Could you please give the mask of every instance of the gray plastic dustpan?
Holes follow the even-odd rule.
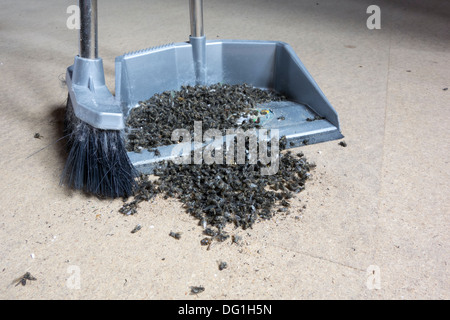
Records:
[[[190,1],[191,23],[191,35],[189,43],[176,43],[129,53],[116,58],[116,98],[127,111],[136,106],[138,102],[146,100],[155,94],[170,90],[178,90],[184,85],[225,83],[230,84],[241,84],[246,83],[262,89],[272,89],[286,96],[289,101],[277,102],[264,106],[274,112],[272,118],[263,124],[264,128],[278,128],[280,136],[287,136],[287,147],[295,147],[342,138],[337,114],[293,50],[288,44],[278,41],[215,40],[207,42],[203,34],[202,17],[202,1]],[[158,147],[160,156],[156,157],[153,152],[129,153],[129,157],[140,171],[148,171],[158,161],[170,159],[172,155],[172,146]]]
[[[287,97],[289,101],[277,102],[262,106],[274,115],[264,123],[263,127],[269,129],[278,128],[280,136],[286,136],[288,148],[317,143],[342,138],[338,115],[291,47],[286,43],[277,41],[215,40],[207,42],[203,30],[203,17],[202,0],[190,0],[191,34],[189,42],[174,43],[133,52],[116,57],[115,68],[116,88],[114,102],[114,110],[120,109],[125,120],[129,111],[143,101],[148,99],[157,93],[180,90],[181,86],[202,84],[207,85],[219,83],[230,84],[247,84],[263,89],[272,89]],[[172,146],[158,147],[159,155],[145,150],[140,153],[129,152],[128,156],[137,169],[148,174],[159,161],[168,160],[173,157]],[[103,126],[120,120],[116,111],[106,110],[97,116],[98,122],[103,121]],[[105,119],[110,116],[111,121]],[[95,126],[100,126],[91,122]]]

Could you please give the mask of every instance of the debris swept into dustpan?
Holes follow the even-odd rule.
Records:
[[[116,58],[116,97],[126,111],[126,145],[129,157],[135,168],[141,172],[135,197],[123,205],[119,212],[129,215],[137,213],[140,202],[150,200],[160,193],[165,198],[173,197],[182,202],[186,212],[197,218],[204,229],[205,237],[199,242],[209,249],[213,243],[222,242],[230,237],[224,230],[228,223],[244,229],[249,228],[257,221],[271,218],[275,214],[289,214],[290,199],[305,188],[305,184],[315,164],[308,162],[302,153],[278,152],[285,149],[342,138],[337,114],[290,46],[285,43],[274,41],[221,40],[206,41],[201,24],[195,27],[189,43],[171,44],[130,53]],[[249,136],[245,143],[244,160],[238,163],[228,162],[229,140],[224,137],[222,149],[214,148],[212,153],[219,158],[226,153],[224,162],[194,161],[195,165],[191,162],[177,161],[177,157],[185,159],[195,159],[199,152],[202,156],[211,154],[211,143],[200,134],[200,144],[196,144],[196,123],[200,123],[200,132],[215,130],[227,138],[229,129],[277,131],[277,140],[261,140],[261,135],[257,140],[257,150],[261,150],[263,143],[268,141],[266,152],[271,155],[271,162],[255,161]],[[262,174],[263,169],[276,165],[277,170],[271,174]],[[195,7],[202,8],[201,1],[192,2],[191,14],[196,14]],[[189,148],[183,148],[181,153],[174,152],[177,147],[188,143]],[[176,129],[185,130],[186,136],[173,135]],[[230,153],[235,157],[239,152],[235,143]],[[190,20],[202,23],[202,15]],[[157,180],[148,179],[148,174],[156,175]]]
[[[174,129],[183,128],[193,133],[194,127],[194,121],[202,121],[202,132],[211,129],[218,129],[225,133],[226,129],[239,127],[245,130],[252,128],[258,128],[262,125],[258,118],[264,117],[265,110],[258,111],[257,106],[269,102],[286,100],[286,98],[272,91],[258,89],[246,84],[238,85],[218,84],[209,86],[184,86],[178,91],[168,91],[155,95],[147,101],[142,102],[136,107],[131,110],[126,123],[127,127],[130,132],[127,137],[127,151],[139,152],[144,148],[153,151],[155,147],[174,144],[171,138]],[[251,117],[247,122],[238,124],[238,120],[244,117]]]
[[[138,187],[134,199],[124,204],[120,211],[126,215],[137,213],[139,203],[153,199],[158,194],[162,194],[165,198],[172,197],[179,199],[184,205],[186,212],[197,218],[209,237],[202,240],[204,245],[210,245],[212,241],[222,242],[229,237],[223,230],[228,223],[244,229],[251,227],[259,219],[269,219],[278,212],[286,212],[290,206],[289,199],[304,189],[306,181],[315,165],[307,162],[302,152],[294,156],[290,151],[279,154],[277,171],[269,175],[262,174],[260,170],[274,164],[264,164],[260,161],[254,162],[249,161],[249,143],[247,140],[245,162],[241,164],[212,163],[180,164],[168,161],[153,171],[158,180],[150,180],[147,175],[141,175],[138,181]],[[128,118],[128,124],[139,129],[130,133],[127,138],[127,144],[130,149],[148,148],[152,149],[170,141],[173,125],[163,125],[171,121],[180,127],[193,130],[192,125],[195,120],[203,120],[204,129],[211,128],[225,129],[229,126],[240,127],[248,129],[258,128],[267,116],[267,110],[255,110],[260,101],[267,102],[284,99],[275,93],[265,91],[246,85],[223,86],[222,85],[185,87],[180,90],[159,94],[142,103]],[[283,136],[279,142],[279,150],[286,149],[286,140]],[[272,152],[269,144],[268,152]],[[213,226],[217,231],[211,230]]]

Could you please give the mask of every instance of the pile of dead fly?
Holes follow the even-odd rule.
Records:
[[[270,219],[275,212],[284,212],[290,206],[289,199],[304,189],[306,181],[310,175],[310,171],[315,165],[307,162],[302,153],[294,155],[290,151],[280,154],[279,161],[279,168],[276,174],[270,175],[262,175],[261,170],[264,166],[259,162],[255,164],[238,164],[234,165],[218,164],[201,164],[197,165],[185,164],[175,164],[170,161],[153,173],[160,178],[152,181],[145,174],[139,177],[138,186],[133,200],[126,202],[120,210],[122,214],[130,215],[136,213],[140,202],[151,200],[156,194],[162,194],[165,198],[170,197],[179,199],[188,213],[200,220],[202,225],[217,227],[217,234],[221,233],[226,224],[231,223],[244,229],[252,226],[258,218]]]
[[[263,175],[261,169],[265,166],[260,161],[251,163],[247,156],[244,164],[181,164],[168,161],[155,170],[154,174],[158,179],[151,179],[146,175],[141,175],[138,179],[137,187],[133,200],[125,199],[120,212],[126,215],[137,214],[139,202],[148,201],[160,193],[165,198],[172,197],[179,200],[187,212],[199,220],[210,240],[223,241],[229,236],[222,230],[228,223],[244,229],[251,227],[257,220],[270,219],[276,212],[286,212],[290,206],[289,199],[304,189],[306,181],[315,165],[307,161],[302,153],[293,154],[289,152],[280,152],[278,159],[278,170],[273,175]],[[247,85],[215,85],[211,86],[184,87],[179,91],[156,95],[130,112],[127,125],[143,130],[135,130],[127,142],[130,150],[141,148],[153,148],[160,145],[172,144],[171,135],[174,128],[188,128],[193,130],[193,121],[203,121],[204,130],[211,128],[223,129],[240,127],[246,129],[255,127],[255,123],[248,121],[241,125],[236,125],[236,121],[254,110],[257,104],[282,99],[278,94],[254,88]],[[282,137],[279,142],[279,150],[286,148],[286,138]]]
[[[129,131],[126,138],[126,147],[128,151],[139,152],[143,149],[152,149],[159,146],[170,145],[174,143],[171,139],[172,133],[175,129],[186,129],[192,134],[194,130],[194,121],[202,121],[202,132],[211,129],[217,129],[222,131],[239,127],[245,130],[259,127],[258,122],[246,121],[238,124],[239,119],[258,114],[257,105],[268,102],[286,100],[286,98],[273,91],[264,90],[245,84],[234,85],[216,84],[209,86],[184,86],[178,91],[168,91],[155,95],[147,101],[140,102],[138,106],[131,110],[126,122],[127,127]]]

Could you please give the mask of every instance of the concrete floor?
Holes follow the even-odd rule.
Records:
[[[66,28],[67,7],[76,1],[5,1],[0,2],[0,204],[0,298],[5,299],[450,299],[449,265],[450,260],[449,141],[450,116],[449,105],[450,67],[450,3],[441,1],[376,1],[381,10],[381,30],[368,30],[366,8],[374,2],[349,0],[273,1],[259,0],[205,1],[205,29],[207,38],[281,40],[290,44],[338,112],[348,147],[343,148],[335,141],[300,148],[310,160],[316,162],[317,168],[305,191],[294,200],[291,214],[256,224],[252,230],[228,230],[243,237],[240,246],[227,241],[208,250],[200,245],[201,229],[183,210],[176,200],[158,198],[151,203],[143,203],[137,215],[126,217],[118,213],[122,200],[101,200],[58,186],[64,162],[64,145],[59,141],[67,91],[62,82],[65,70],[78,52],[78,31]],[[189,33],[188,1],[138,1],[99,1],[99,54],[103,58],[108,87],[114,92],[114,58],[123,53],[166,43],[187,41]],[[16,287],[10,282],[28,271],[38,280]],[[189,294],[189,286],[204,285],[205,291],[197,296]],[[182,231],[182,239],[178,241],[168,236],[169,231]],[[228,262],[229,268],[219,272],[217,264],[221,260]],[[134,234],[129,232],[139,223],[143,229]],[[40,140],[33,137],[37,131],[43,136]]]

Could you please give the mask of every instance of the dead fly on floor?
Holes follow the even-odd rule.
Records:
[[[135,233],[141,229],[143,227],[139,224],[135,226],[135,227],[131,232],[131,233]]]
[[[206,289],[202,286],[192,286],[190,287],[191,291],[190,293],[191,295],[198,294],[204,291]]]
[[[218,265],[219,270],[221,271],[227,268],[228,266],[227,262],[221,261]]]
[[[232,238],[232,243],[239,244],[241,242],[242,238],[241,236],[237,235],[233,235]]]
[[[181,238],[181,232],[175,232],[171,231],[169,234],[169,236],[170,236],[178,240]]]
[[[207,237],[203,238],[200,242],[202,246],[207,246],[209,247],[211,245],[212,241],[212,239]]]
[[[16,279],[11,283],[16,285],[15,286],[22,284],[22,286],[25,286],[27,280],[32,281],[38,280],[36,278],[32,276],[29,272],[26,272],[24,275]]]

